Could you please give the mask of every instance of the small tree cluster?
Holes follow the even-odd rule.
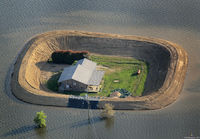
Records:
[[[69,64],[71,65],[74,61],[79,60],[84,58],[88,58],[89,56],[89,52],[87,51],[80,51],[64,50],[61,50],[53,52],[51,56],[52,60],[53,63],[60,64]]]
[[[114,107],[112,104],[106,103],[104,106],[103,110],[101,114],[101,117],[104,118],[112,118],[114,116],[115,112],[113,109]]]
[[[36,113],[36,118],[35,116],[34,121],[40,128],[45,127],[46,127],[46,120],[45,119],[47,118],[46,114],[42,111]]]

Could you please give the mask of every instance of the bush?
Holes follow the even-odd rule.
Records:
[[[87,51],[80,51],[64,50],[59,50],[61,51],[56,51],[52,53],[51,58],[53,63],[60,64],[69,64],[71,65],[74,61],[79,60],[84,58],[88,58],[89,56],[89,52]]]
[[[46,84],[48,89],[49,89],[55,92],[58,91],[59,84],[58,81],[61,74],[61,72],[60,72],[58,73],[57,73],[52,76],[51,77],[47,82],[47,84]]]
[[[120,98],[124,98],[130,96],[132,94],[130,92],[125,89],[121,88],[117,88],[119,89],[115,89],[111,91],[111,93],[116,92],[116,91],[121,93],[121,94]]]
[[[46,114],[42,111],[36,113],[36,118],[35,116],[34,121],[40,128],[45,127],[46,127],[46,120],[45,119],[47,118]]]
[[[105,119],[109,118],[112,118],[114,115],[115,111],[113,110],[114,106],[112,104],[106,103],[104,106],[103,110],[101,114],[102,119],[103,118],[107,118]]]

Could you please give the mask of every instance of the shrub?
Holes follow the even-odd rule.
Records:
[[[49,89],[55,92],[58,91],[59,84],[58,83],[59,78],[61,74],[61,72],[57,73],[52,76],[51,77],[47,82],[47,84],[46,84],[48,89]]]
[[[121,93],[121,94],[120,98],[124,98],[131,95],[131,93],[125,89],[121,88],[118,88],[111,91],[112,92],[116,92],[117,91]]]
[[[89,56],[89,52],[87,51],[80,51],[64,50],[61,50],[53,52],[51,56],[52,60],[53,63],[62,64],[60,63],[65,64],[69,64],[71,65],[74,61],[79,60],[84,58],[88,58]]]
[[[46,120],[45,119],[47,118],[46,114],[42,111],[36,113],[36,118],[35,116],[34,121],[40,128],[45,127],[46,127]]]
[[[105,119],[109,118],[112,118],[114,115],[115,111],[113,110],[114,106],[112,104],[106,103],[104,106],[103,110],[101,114],[102,119],[103,118],[107,118]]]

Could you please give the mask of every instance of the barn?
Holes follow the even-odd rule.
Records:
[[[64,69],[58,81],[59,85],[59,91],[80,91],[93,92],[97,92],[100,90],[101,86],[101,84],[100,86],[104,73],[104,71],[96,69],[97,65],[96,63],[92,61],[85,58],[80,60],[75,64],[77,65],[72,65],[68,67],[64,68]]]

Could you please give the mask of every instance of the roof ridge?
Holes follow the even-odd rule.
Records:
[[[87,84],[90,79],[92,75],[93,71],[91,73],[91,70],[85,66],[84,66],[81,64],[77,64],[77,67],[74,71],[72,77],[72,79],[80,82],[82,82],[81,81],[77,79],[77,76],[80,77],[78,73],[80,73],[78,72],[83,70],[87,71],[88,76],[89,77],[84,79],[87,81],[83,82],[81,83],[83,83]]]
[[[78,65],[71,65],[76,67],[73,72],[72,75],[71,79],[72,79],[76,80],[73,78],[76,71],[76,70],[80,64],[76,64]]]
[[[72,79],[85,84],[89,84],[92,80],[96,80],[95,83],[97,82],[96,78],[102,78],[103,73],[98,73],[99,72],[102,70],[97,70],[96,67],[97,64],[94,62],[86,58],[85,58],[80,60],[74,65],[72,65],[69,67],[64,68],[64,70],[61,75],[62,76],[67,76],[65,77],[67,78],[63,77],[62,81],[63,80],[65,80]],[[94,74],[96,74],[97,72],[97,75]],[[68,71],[69,69],[69,73]],[[93,76],[95,77],[92,77]]]

